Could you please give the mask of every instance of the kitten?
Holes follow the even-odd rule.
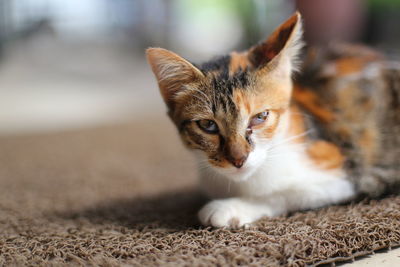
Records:
[[[303,72],[295,85],[292,80],[292,74],[299,67],[298,56],[302,47],[302,27],[300,14],[296,13],[272,33],[268,39],[244,52],[234,52],[198,66],[167,50],[159,48],[148,48],[147,59],[156,77],[170,117],[175,124],[185,145],[194,152],[199,166],[201,188],[212,200],[201,209],[198,215],[202,225],[217,227],[242,227],[264,216],[277,216],[292,211],[310,209],[351,200],[361,193],[376,195],[398,180],[394,174],[386,180],[381,178],[390,176],[385,170],[388,163],[394,163],[400,153],[392,153],[383,160],[381,154],[395,142],[384,138],[378,129],[385,125],[391,125],[399,131],[399,115],[387,115],[388,107],[400,101],[399,93],[391,101],[387,84],[382,82],[386,66],[377,54],[366,49],[351,48],[337,48],[328,53],[309,52]],[[356,60],[355,66],[348,67],[344,59]],[[393,70],[392,76],[399,71]]]

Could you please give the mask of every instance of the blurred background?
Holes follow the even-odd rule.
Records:
[[[304,16],[306,41],[310,44],[324,44],[335,41],[363,42],[387,52],[391,56],[400,53],[400,0],[297,0],[84,0],[0,0],[0,135],[11,135],[55,131],[115,123],[162,115],[165,111],[154,78],[144,59],[145,47],[154,46],[170,49],[194,62],[204,60],[216,55],[226,53],[234,49],[244,49],[264,38],[298,8]]]

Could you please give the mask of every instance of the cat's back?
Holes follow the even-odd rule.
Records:
[[[303,71],[297,79],[293,94],[294,102],[300,106],[303,111],[312,117],[312,126],[316,131],[315,138],[320,138],[333,143],[339,147],[346,158],[344,166],[349,176],[362,192],[372,195],[378,195],[400,181],[400,64],[387,61],[382,54],[363,46],[357,45],[345,45],[341,44],[322,49],[310,49],[306,58]]]

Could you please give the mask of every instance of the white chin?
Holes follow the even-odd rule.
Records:
[[[242,182],[248,180],[256,171],[260,167],[260,163],[262,163],[266,156],[265,149],[260,147],[256,148],[256,149],[250,153],[249,157],[245,163],[241,168],[237,168],[233,166],[227,168],[223,168],[211,165],[212,164],[208,163],[211,168],[208,169],[228,179],[238,182]],[[202,153],[195,153],[198,159],[203,161],[206,159]]]
[[[238,182],[245,181],[253,174],[256,169],[255,167],[245,164],[243,167],[239,168],[232,167],[226,168],[215,167],[213,168],[216,172],[225,177],[234,181]]]
[[[251,177],[257,170],[260,166],[260,165],[264,160],[266,156],[265,150],[261,148],[256,149],[252,152],[251,152],[247,160],[243,166],[243,167],[239,168],[239,169],[232,166],[231,168],[225,170],[224,176],[231,179],[235,181],[245,181]]]

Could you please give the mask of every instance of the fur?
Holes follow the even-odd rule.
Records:
[[[168,108],[170,117],[177,127],[183,142],[194,154],[199,166],[201,188],[212,200],[199,211],[199,218],[202,224],[217,227],[242,227],[264,216],[275,216],[298,210],[310,209],[351,200],[361,193],[376,195],[382,193],[387,184],[393,184],[394,178],[388,183],[376,180],[377,167],[384,164],[377,159],[385,143],[379,128],[388,108],[373,99],[390,97],[388,92],[400,92],[396,89],[388,89],[388,85],[379,81],[390,75],[393,87],[397,87],[395,70],[385,72],[383,65],[379,55],[367,49],[341,48],[332,49],[323,58],[311,52],[306,60],[297,83],[293,85],[292,74],[300,68],[299,57],[302,45],[301,37],[302,33],[301,16],[296,13],[275,30],[267,40],[243,52],[235,52],[199,65],[195,65],[167,50],[159,48],[148,48],[147,58],[158,81],[161,93]],[[390,115],[390,124],[399,123],[395,115]]]

